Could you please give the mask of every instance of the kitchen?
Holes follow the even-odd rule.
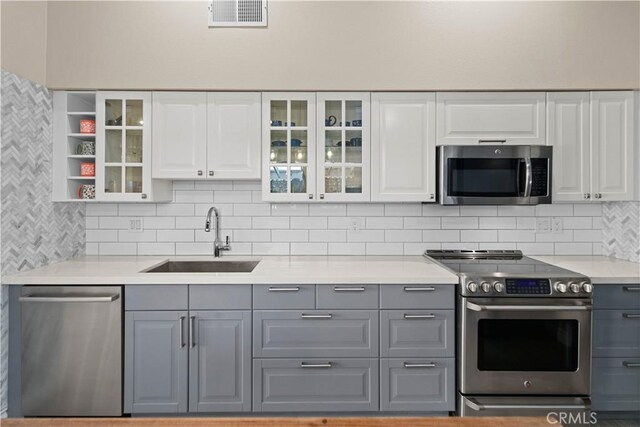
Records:
[[[1,2],[2,36],[2,410],[16,424],[54,416],[152,416],[261,417],[354,417],[418,417],[424,423],[450,416],[539,416],[541,426],[552,409],[597,414],[599,423],[640,417],[639,328],[640,298],[640,80],[640,11],[638,2],[261,2],[251,25],[215,21],[216,2]],[[546,357],[527,359],[504,338],[517,330]],[[506,385],[504,389],[477,389],[477,382]],[[498,362],[480,357],[500,349]],[[463,362],[471,359],[479,365],[468,371]]]

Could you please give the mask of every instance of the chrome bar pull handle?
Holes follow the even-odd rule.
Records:
[[[302,319],[330,319],[332,318],[332,314],[331,313],[323,314],[312,314],[302,313],[301,316]]]
[[[483,144],[487,143],[496,144],[502,144],[506,143],[506,139],[480,139],[479,138],[478,143]]]
[[[325,369],[332,368],[332,362],[322,363],[316,364],[312,363],[308,363],[302,362],[300,365],[301,368],[321,369]]]
[[[406,292],[420,292],[431,291],[435,291],[435,289],[434,287],[406,286],[404,288],[405,293]]]
[[[640,362],[633,362],[623,361],[622,363],[624,367],[631,368],[640,368]]]
[[[28,295],[19,297],[19,301],[23,303],[91,303],[112,302],[118,299],[120,295],[118,293],[113,295],[109,295],[103,296],[99,295],[75,296],[34,296]]]
[[[365,287],[345,287],[335,286],[334,289],[335,292],[363,292],[365,291]]]
[[[405,313],[403,316],[405,320],[406,319],[410,320],[413,319],[431,319],[435,318],[435,314],[409,314]]]
[[[268,290],[270,292],[296,292],[300,291],[300,287],[269,287]]]
[[[622,316],[623,318],[632,319],[640,319],[640,314],[632,313],[623,313]]]
[[[416,363],[404,362],[404,368],[409,368],[407,369],[416,368],[431,368],[436,367],[436,364],[431,362],[427,363]]]
[[[624,286],[623,289],[624,291],[631,292],[640,292],[640,287],[626,286]]]
[[[194,348],[196,344],[195,339],[195,316],[190,316],[189,329],[189,336],[190,348]]]
[[[184,328],[184,324],[185,316],[180,316],[179,333],[180,348],[184,348],[186,344],[185,345],[184,338],[184,334],[183,332]]]

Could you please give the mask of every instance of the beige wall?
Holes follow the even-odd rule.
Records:
[[[0,5],[0,32],[1,36],[0,53],[0,65],[2,69],[12,72],[30,80],[43,84],[46,80],[47,10],[47,1],[13,1],[1,0]]]

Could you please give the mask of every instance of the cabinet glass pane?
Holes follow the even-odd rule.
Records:
[[[342,193],[342,167],[326,167],[325,170],[325,193]]]
[[[362,193],[362,167],[345,167],[345,193]]]
[[[339,126],[339,123],[342,122],[342,101],[325,101],[325,126],[328,127],[335,126]]]
[[[338,163],[342,161],[342,131],[338,130],[325,130],[325,163]]]
[[[362,101],[346,101],[345,106],[346,112],[345,110],[346,121],[350,123],[351,126],[359,127],[362,126]]]
[[[110,129],[105,131],[105,163],[122,163],[122,130]]]
[[[288,177],[288,173],[287,166],[270,166],[270,193],[287,193]]]
[[[270,163],[288,163],[287,150],[287,132],[283,130],[271,130],[271,144]]]
[[[126,130],[126,163],[142,163],[142,130]]]
[[[271,113],[270,122],[271,126],[283,126],[287,119],[287,101],[271,101],[270,109]]]
[[[125,167],[125,193],[142,193],[142,167]]]
[[[307,126],[307,101],[290,101],[291,111],[291,120],[292,126]]]
[[[362,163],[362,130],[350,130],[345,132],[346,135],[345,160],[346,163]]]
[[[291,139],[290,143],[291,147],[291,163],[307,163],[307,130],[296,130],[291,132]]]
[[[120,99],[107,99],[105,102],[105,126],[122,126],[122,105],[123,101]]]
[[[126,100],[126,126],[143,126],[143,100]]]
[[[291,193],[307,193],[307,179],[306,181],[307,173],[307,167],[303,166],[291,166]]]
[[[105,166],[105,193],[122,193],[122,168],[119,166]]]

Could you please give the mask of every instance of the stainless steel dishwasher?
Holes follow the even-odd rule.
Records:
[[[122,416],[122,288],[118,286],[59,286],[24,286],[21,293],[22,323],[22,413],[26,416]]]

